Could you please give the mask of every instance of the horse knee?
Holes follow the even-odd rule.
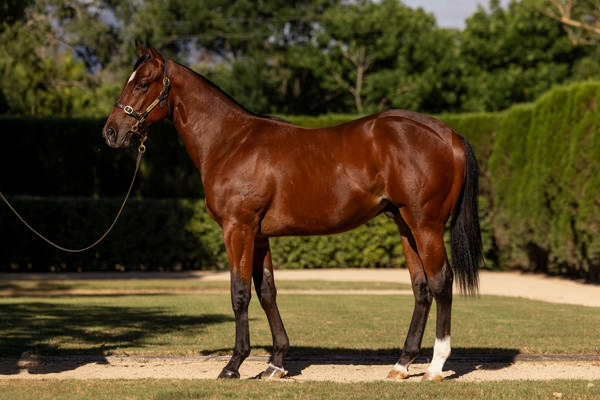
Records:
[[[231,294],[232,300],[232,305],[234,313],[246,312],[248,308],[251,298],[251,292],[249,286],[239,282],[232,282]]]

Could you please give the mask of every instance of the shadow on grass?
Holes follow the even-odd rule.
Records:
[[[232,316],[219,314],[208,314],[197,316],[174,315],[168,308],[80,305],[59,306],[55,303],[35,302],[20,304],[5,304],[0,307],[0,358],[0,375],[19,374],[21,368],[27,368],[30,373],[43,373],[58,372],[76,368],[84,363],[106,363],[105,355],[117,353],[130,347],[139,347],[145,338],[191,329],[200,333],[210,325],[233,321]],[[65,356],[59,371],[40,368],[40,362],[30,362],[26,360],[39,356]],[[79,355],[94,356],[88,357],[69,361],[67,357]]]

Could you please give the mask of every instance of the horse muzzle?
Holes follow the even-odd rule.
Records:
[[[103,132],[103,136],[108,146],[114,148],[118,148],[127,147],[131,144],[132,132],[127,130],[124,134],[120,134],[118,130],[111,126],[108,126]]]

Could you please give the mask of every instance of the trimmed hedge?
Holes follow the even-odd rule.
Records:
[[[52,247],[32,234],[6,207],[0,207],[0,237],[5,238],[0,243],[0,271],[97,271],[207,269],[226,269],[228,264],[220,227],[207,215],[203,200],[149,199],[131,199],[114,229],[101,244],[89,251],[76,254],[65,253]],[[382,215],[353,231],[330,236],[294,237],[271,238],[274,265],[281,268],[406,267],[400,236],[395,224],[388,218]],[[18,195],[9,199],[24,217],[42,233],[60,245],[73,248],[85,247],[96,240],[110,224],[120,205],[119,199],[65,198],[43,198]],[[483,232],[491,232],[488,219],[483,217]]]
[[[42,196],[101,196],[106,197],[123,196],[130,182],[137,154],[135,145],[126,150],[108,148],[101,136],[104,120],[86,119],[25,118],[1,116],[0,120],[2,143],[0,147],[0,189],[5,195],[12,194]],[[172,124],[165,122],[152,128],[134,194],[152,198],[190,197],[203,197],[203,191],[200,177]]]
[[[130,199],[114,229],[103,242],[91,250],[82,253],[72,254],[57,250],[32,234],[6,207],[0,207],[0,238],[0,264],[3,271],[92,271],[150,269],[157,270],[187,268],[213,268],[219,265],[222,247],[211,244],[221,242],[221,235],[205,235],[205,242],[197,243],[197,232],[189,228],[190,221],[200,218],[209,231],[217,232],[208,217],[198,211],[204,203],[200,201]],[[8,198],[24,218],[40,232],[59,245],[71,248],[81,248],[93,243],[110,225],[120,205],[120,199],[64,198],[45,198],[21,196]]]
[[[515,107],[508,111],[500,125],[489,164],[493,179],[494,195],[493,199],[494,221],[501,263],[507,267],[521,267],[526,269],[600,280],[600,117],[598,107],[600,99],[600,83],[582,83],[563,88],[558,88],[548,93],[533,105]]]
[[[0,207],[0,238],[0,266],[2,271],[97,271],[120,270],[174,270],[183,268],[222,269],[227,268],[227,259],[220,228],[206,213],[203,200],[187,200],[131,199],[114,229],[104,241],[92,250],[77,254],[64,253],[50,246],[27,230],[11,213],[7,207]],[[272,239],[273,261],[280,268],[387,266],[404,266],[404,261],[399,234],[394,223],[387,218],[381,216],[354,231],[335,236],[279,238]],[[9,198],[23,216],[42,233],[60,245],[76,248],[83,247],[95,241],[110,224],[120,205],[119,199],[63,198],[46,198],[20,196]]]

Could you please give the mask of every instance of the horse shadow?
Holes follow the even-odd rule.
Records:
[[[217,314],[204,314],[197,316],[175,315],[168,308],[154,307],[136,307],[93,305],[70,305],[65,309],[52,302],[37,301],[23,303],[3,304],[0,310],[0,317],[5,327],[5,333],[0,338],[0,375],[13,375],[25,370],[32,374],[46,374],[67,371],[92,363],[107,364],[106,354],[121,353],[129,347],[139,347],[146,337],[189,329],[199,332],[206,330],[210,325],[233,322],[231,315]]]
[[[315,347],[292,348],[284,364],[288,372],[287,377],[292,378],[302,375],[303,370],[316,365],[349,366],[374,366],[393,365],[398,361],[401,349],[360,350],[354,349],[327,349]],[[449,380],[456,379],[478,370],[491,371],[501,370],[512,365],[520,353],[519,349],[501,348],[453,348],[453,354],[448,358],[443,370],[453,372],[444,378]],[[433,348],[422,348],[422,354],[415,359],[412,364],[428,364],[432,361]],[[418,377],[425,374],[421,372],[410,376]]]

